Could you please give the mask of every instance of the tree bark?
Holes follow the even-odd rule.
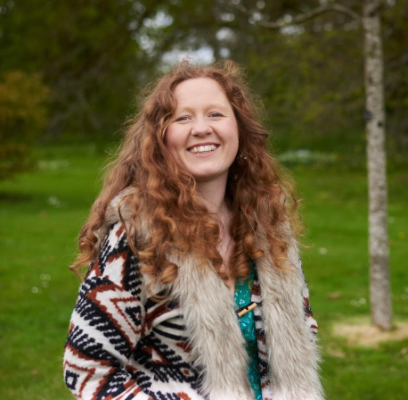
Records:
[[[391,292],[389,265],[389,254],[387,220],[387,189],[386,166],[385,137],[385,122],[383,76],[383,58],[381,32],[380,10],[381,0],[363,0],[364,55],[365,59],[366,131],[367,139],[367,159],[369,195],[369,244],[370,266],[370,298],[372,323],[381,329],[388,330],[392,328],[392,315]]]

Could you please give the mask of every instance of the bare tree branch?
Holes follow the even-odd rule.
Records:
[[[384,0],[374,0],[369,3],[371,4],[366,5],[367,7],[367,14],[371,16],[375,14],[380,11],[380,10],[384,5]]]
[[[272,29],[279,29],[287,26],[305,23],[306,22],[316,17],[329,12],[336,12],[344,14],[361,23],[361,16],[355,12],[351,9],[342,5],[333,3],[335,4],[328,4],[320,6],[308,12],[294,16],[291,20],[285,20],[269,22],[263,21],[258,21],[257,23],[258,25]],[[243,5],[230,2],[231,6],[237,9],[243,13],[249,16],[251,15],[250,11]]]

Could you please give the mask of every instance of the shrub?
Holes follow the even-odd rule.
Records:
[[[27,73],[17,70],[5,72],[0,80],[0,179],[5,179],[16,173],[29,169],[34,164],[31,160],[31,146],[36,139],[41,136],[48,120],[48,104],[50,93],[50,89],[43,83],[40,75],[36,73]]]

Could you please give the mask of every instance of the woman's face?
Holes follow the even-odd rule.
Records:
[[[199,182],[222,179],[226,181],[228,171],[238,153],[238,125],[232,108],[222,88],[215,80],[208,78],[196,78],[184,81],[177,86],[174,93],[177,101],[177,108],[170,124],[165,134],[165,144],[177,164],[189,172]]]

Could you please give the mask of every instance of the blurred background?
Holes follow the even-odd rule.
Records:
[[[136,98],[150,82],[183,58],[205,64],[226,58],[234,60],[245,68],[250,86],[264,106],[265,124],[271,134],[270,149],[291,172],[298,186],[303,221],[308,228],[304,238],[303,261],[311,292],[311,304],[320,328],[320,342],[323,354],[322,377],[328,399],[408,399],[408,214],[408,0],[388,0],[381,2],[379,12],[382,24],[387,166],[389,196],[388,219],[393,320],[398,329],[384,335],[369,329],[353,330],[350,326],[369,326],[370,314],[369,294],[368,215],[366,154],[363,26],[355,15],[361,15],[362,1],[340,0],[336,3],[353,12],[310,12],[333,3],[329,0],[278,0],[274,1],[222,0],[139,0],[42,0],[20,1],[0,0],[0,297],[0,399],[71,399],[62,378],[62,355],[70,318],[80,281],[67,269],[75,258],[78,233],[99,190],[102,168],[122,137],[124,122],[137,111]]]

